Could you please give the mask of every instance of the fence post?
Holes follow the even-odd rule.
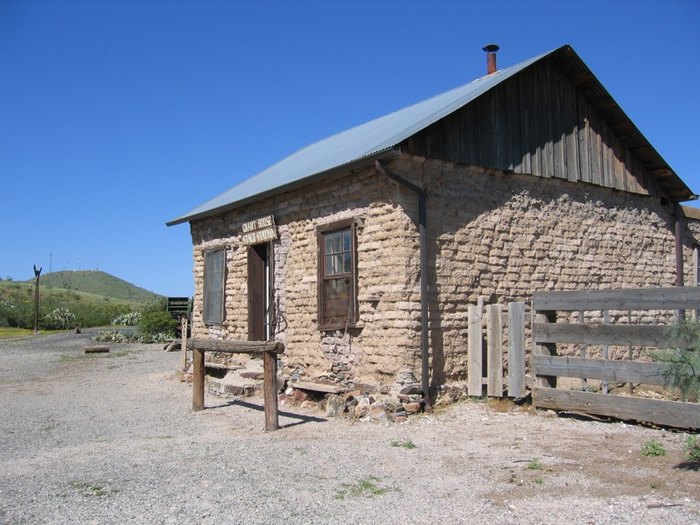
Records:
[[[277,385],[277,356],[274,352],[264,351],[263,356],[264,380],[264,399],[265,429],[270,431],[279,429],[278,408]]]
[[[468,310],[468,383],[467,387],[468,395],[480,397],[482,393],[482,308],[476,305],[469,305]]]
[[[508,326],[509,330],[508,343],[508,397],[520,398],[525,396],[525,303],[521,302],[513,302],[508,304]]]
[[[193,348],[193,398],[192,411],[199,411],[204,409],[204,390],[205,376],[204,355],[204,351],[199,349]]]
[[[500,398],[503,394],[503,372],[502,329],[502,308],[500,304],[492,304],[487,307],[487,368],[488,372],[487,383],[487,395]]]
[[[556,322],[556,311],[549,311],[539,312],[535,310],[533,303],[532,316],[532,343],[533,345],[532,356],[541,355],[547,355],[556,356],[556,344],[551,343],[537,344],[537,334],[536,325],[540,323]],[[547,387],[556,388],[557,379],[556,376],[538,376],[534,360],[532,359],[533,386],[540,387]]]

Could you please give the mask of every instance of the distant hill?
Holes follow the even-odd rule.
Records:
[[[49,273],[41,276],[41,285],[50,288],[57,288],[87,293],[118,300],[139,303],[149,303],[162,297],[155,293],[136,286],[126,281],[102,271],[96,270],[87,270],[85,271],[61,271]]]

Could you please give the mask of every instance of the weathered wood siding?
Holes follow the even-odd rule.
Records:
[[[407,152],[421,156],[545,177],[566,179],[573,182],[579,181],[645,195],[659,195],[658,185],[642,164],[626,146],[623,137],[618,136],[595,108],[552,61],[543,61],[481,96],[480,98],[408,139],[402,146]]]

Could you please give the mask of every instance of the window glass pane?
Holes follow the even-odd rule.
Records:
[[[344,251],[348,251],[348,253],[351,249],[351,239],[350,232],[351,231],[347,230],[343,232],[343,247]]]
[[[352,260],[351,253],[345,253],[344,256],[343,272],[346,273],[350,273],[351,271],[351,266]]]
[[[334,268],[335,274],[342,273],[343,271],[343,255],[341,254],[337,254],[333,257],[335,258],[334,263]]]
[[[332,235],[325,235],[325,250],[327,254],[332,253],[333,251],[333,240]]]
[[[341,234],[340,232],[336,232],[333,236],[334,236],[334,243],[335,241],[334,249],[334,253],[337,253],[342,251],[342,239]]]
[[[225,250],[218,250],[205,253],[204,284],[204,310],[203,315],[205,323],[217,324],[223,322],[224,288]]]
[[[328,254],[325,258],[325,275],[334,275],[335,273],[334,269],[333,268],[333,256]]]

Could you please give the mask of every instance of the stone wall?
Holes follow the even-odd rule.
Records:
[[[285,375],[310,380],[328,380],[349,385],[393,385],[399,372],[409,370],[420,376],[420,329],[419,246],[417,227],[417,195],[367,168],[191,224],[195,265],[195,297],[193,329],[196,336],[247,338],[246,248],[239,243],[242,222],[273,213],[280,237],[274,242],[274,301],[276,309],[275,338],[283,341],[287,349],[282,361]],[[489,302],[528,300],[534,290],[562,290],[674,285],[675,277],[673,217],[657,198],[634,195],[586,184],[539,178],[403,155],[386,166],[388,170],[426,188],[428,196],[430,335],[434,385],[466,379],[467,307],[483,296]],[[359,324],[346,331],[320,332],[316,327],[317,277],[316,227],[349,217],[357,220]],[[203,326],[202,317],[203,250],[227,245],[226,320],[222,326]],[[691,235],[686,228],[685,255],[689,275]]]

